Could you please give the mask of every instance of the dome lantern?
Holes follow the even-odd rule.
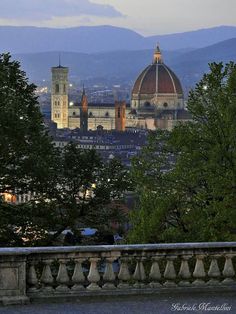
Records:
[[[154,53],[153,63],[162,63],[163,59],[162,61],[162,54],[158,43]]]

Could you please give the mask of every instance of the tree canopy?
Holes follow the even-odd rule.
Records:
[[[29,84],[24,72],[20,68],[20,63],[11,60],[10,54],[2,54],[0,57],[0,111],[1,109],[0,119],[0,192],[5,192],[5,190],[23,192],[40,188],[41,184],[44,180],[48,172],[48,156],[52,155],[54,151],[51,141],[44,129],[43,120],[35,93],[35,85]]]
[[[128,239],[132,242],[163,242],[196,241],[224,241],[236,239],[236,65],[232,63],[226,65],[213,63],[210,67],[210,72],[204,75],[202,79],[190,93],[187,106],[193,121],[176,126],[172,132],[155,132],[151,135],[148,147],[144,149],[140,157],[135,158],[133,162],[132,175],[139,197],[138,209],[132,213],[133,228]]]

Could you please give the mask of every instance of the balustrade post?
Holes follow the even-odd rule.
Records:
[[[96,257],[94,257],[89,259],[90,261],[90,268],[89,272],[88,277],[87,277],[90,283],[90,285],[86,288],[89,290],[99,290],[101,289],[98,284],[98,283],[100,280],[100,275],[98,271],[97,264],[97,263],[100,259]]]
[[[164,278],[168,280],[164,283],[164,286],[168,286],[172,287],[176,286],[175,279],[176,281],[176,277],[177,278],[175,269],[174,264],[174,260],[177,258],[175,257],[177,256],[173,255],[166,256],[167,262],[164,274]]]
[[[130,288],[129,282],[131,278],[130,272],[128,267],[128,263],[129,259],[128,257],[124,257],[120,258],[120,260],[121,263],[120,268],[118,276],[119,281],[118,288],[121,289],[126,289]]]
[[[146,280],[146,276],[144,267],[143,262],[146,259],[143,257],[139,257],[141,258],[137,258],[136,266],[135,271],[133,275],[133,279],[136,281],[133,287],[136,288],[143,288],[145,286],[144,281]]]
[[[33,293],[38,292],[38,280],[35,268],[36,262],[34,261],[30,261],[29,264],[29,268],[27,274],[27,282],[30,287],[28,288],[27,292]]]
[[[70,282],[70,278],[69,278],[67,270],[66,261],[65,259],[59,259],[59,264],[60,262],[58,273],[56,278],[56,282],[59,283],[59,284],[56,289],[56,291],[61,292],[68,292],[70,290],[68,286]]]
[[[51,269],[51,265],[53,261],[54,260],[48,259],[43,261],[44,265],[43,271],[41,277],[41,282],[42,284],[41,291],[46,293],[50,293],[54,292],[54,288],[53,290],[52,286],[54,282],[54,279],[52,275]]]
[[[208,273],[208,275],[210,279],[207,283],[207,285],[213,286],[215,285],[219,285],[220,282],[219,279],[221,275],[221,272],[220,272],[217,260],[220,256],[221,255],[216,254],[214,255],[212,255],[211,258],[212,258]]]
[[[105,282],[102,288],[104,289],[108,289],[108,290],[112,289],[116,289],[116,288],[114,284],[115,278],[115,274],[113,268],[113,263],[116,258],[114,257],[109,257],[111,258],[106,258],[106,265],[105,272],[103,276],[103,281]]]
[[[71,289],[73,291],[77,291],[86,289],[85,288],[84,286],[85,282],[85,277],[83,272],[82,263],[86,260],[83,258],[77,258],[73,261],[75,261],[74,274],[73,272],[72,281],[74,285]]]
[[[190,281],[191,277],[191,273],[190,272],[188,260],[191,258],[191,255],[182,255],[181,258],[181,264],[180,269],[178,275],[181,279],[181,281],[177,284],[180,286],[189,286],[191,285]]]
[[[234,265],[233,267],[232,258],[236,255],[228,253],[226,254],[225,255],[225,263],[224,268],[222,273],[225,278],[222,283],[223,284],[229,285],[236,284],[235,279],[235,274]]]
[[[202,280],[206,278],[206,274],[204,266],[204,262],[203,262],[205,255],[203,254],[197,254],[196,257],[196,261],[195,268],[193,273],[193,277],[196,278],[193,283],[193,285],[198,286],[205,285],[205,281],[204,280]]]
[[[155,255],[157,256],[152,257],[152,264],[149,275],[149,278],[151,281],[149,285],[152,288],[157,288],[161,286],[160,281],[162,276],[160,271],[159,262],[162,258],[163,257],[159,255]]]

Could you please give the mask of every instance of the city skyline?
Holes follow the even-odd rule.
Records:
[[[143,35],[147,35],[163,34],[181,32],[223,25],[236,25],[234,14],[236,8],[236,4],[235,0],[226,0],[223,2],[220,0],[166,0],[165,2],[158,0],[147,0],[144,2],[131,0],[36,0],[32,1],[28,0],[1,0],[0,7],[0,25],[25,26],[38,26],[62,28],[68,27],[85,26],[110,25],[121,27],[129,28]]]

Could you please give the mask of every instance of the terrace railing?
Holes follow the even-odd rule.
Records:
[[[230,243],[201,243],[167,244],[129,245],[105,246],[55,247],[25,248],[6,248],[0,249],[0,301],[4,304],[16,304],[39,300],[52,299],[77,299],[88,296],[159,293],[172,291],[193,291],[236,290],[236,278],[235,274],[236,260],[236,242]]]

